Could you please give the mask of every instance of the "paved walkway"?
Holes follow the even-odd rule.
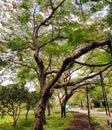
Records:
[[[111,119],[112,121],[112,112],[110,116],[108,116],[107,117],[106,112],[100,112],[92,110],[91,109],[90,114],[95,114],[95,115],[103,117],[107,119]],[[79,111],[77,112],[87,113],[88,111],[87,110],[75,109],[72,111]]]

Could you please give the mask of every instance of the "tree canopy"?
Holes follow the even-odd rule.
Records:
[[[0,12],[1,14],[1,23],[0,28],[1,32],[0,45],[0,54],[1,52],[0,61],[1,61],[0,66],[4,71],[0,71],[3,76],[3,72],[10,69],[14,75],[13,82],[22,81],[29,81],[37,79],[38,88],[40,91],[40,98],[37,105],[35,112],[35,121],[32,130],[43,130],[43,124],[45,121],[45,111],[46,105],[49,99],[52,95],[55,89],[59,89],[63,87],[67,87],[72,86],[78,88],[77,85],[81,86],[85,80],[90,79],[96,76],[101,72],[105,72],[106,70],[111,71],[111,66],[112,62],[110,52],[108,45],[111,50],[111,41],[109,38],[108,33],[111,32],[112,24],[111,20],[112,18],[112,2],[108,0],[54,0],[21,0],[14,1],[6,0],[1,2]],[[72,78],[72,76],[76,74],[77,70],[79,70],[77,77]]]

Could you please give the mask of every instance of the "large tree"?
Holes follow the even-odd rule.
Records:
[[[71,69],[74,70],[75,63],[84,64],[91,63],[87,59],[87,63],[84,57],[86,53],[91,55],[96,51],[91,51],[97,48],[100,55],[106,50],[105,53],[109,58],[103,61],[106,67],[102,66],[99,70],[103,71],[111,67],[111,64],[109,56],[107,47],[102,47],[110,43],[109,38],[104,38],[107,34],[107,27],[110,31],[112,24],[111,26],[110,18],[112,18],[111,13],[111,2],[104,0],[94,1],[96,0],[90,0],[89,2],[85,0],[76,1],[68,0],[45,0],[28,0],[15,1],[11,2],[7,0],[7,1],[1,3],[3,10],[1,9],[2,23],[1,28],[1,36],[2,36],[0,48],[4,56],[6,53],[14,55],[7,60],[6,56],[1,58],[2,63],[8,63],[10,68],[16,69],[16,73],[18,73],[18,69],[20,69],[20,66],[24,66],[27,70],[28,74],[24,76],[32,75],[32,73],[37,75],[40,92],[40,98],[36,107],[35,112],[35,117],[33,126],[31,130],[43,130],[43,125],[45,121],[45,111],[46,105],[55,88],[57,87],[59,88],[67,86],[73,86],[77,83],[88,79],[88,73],[84,75],[87,77],[82,77],[79,79],[76,78],[74,83],[72,80],[70,80],[62,83],[60,79],[63,74]],[[98,13],[103,11],[107,12],[101,17],[98,16]],[[98,64],[102,64],[102,62],[94,61]],[[104,8],[108,7],[108,13]],[[22,78],[24,75],[18,75]],[[96,67],[93,65],[88,65],[90,66]]]

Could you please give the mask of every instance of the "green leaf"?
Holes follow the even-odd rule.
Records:
[[[29,22],[30,14],[28,11],[24,11],[22,12],[18,15],[17,20],[21,22],[23,24],[25,24]]]

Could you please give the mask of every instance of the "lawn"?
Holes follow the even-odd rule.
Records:
[[[91,117],[94,122],[94,128],[95,130],[105,130],[105,129],[107,130],[108,129],[107,126],[108,126],[108,122],[109,120],[106,119],[108,119],[95,115],[92,114]],[[111,125],[111,124],[110,124]],[[110,126],[111,127],[111,126]]]
[[[25,111],[23,112],[22,113],[19,119],[16,127],[14,128],[12,125],[12,118],[9,116],[5,116],[5,117],[0,119],[0,130],[31,130],[34,118],[34,116],[33,111],[30,111],[29,113],[28,120],[25,120]],[[60,111],[53,111],[52,113],[51,111],[51,116],[46,116],[47,123],[48,124],[44,125],[44,130],[64,130],[64,128],[66,128],[72,119],[73,113],[73,112],[68,111],[67,114],[67,118],[65,119],[61,119],[60,116]],[[94,122],[94,126],[95,130],[105,130],[102,128],[104,127],[100,125],[102,124],[97,123],[100,121],[98,120],[105,122],[107,121],[102,118],[98,117],[94,115],[92,115],[92,118]]]
[[[12,125],[12,120],[10,116],[6,116],[2,119],[1,117],[0,122],[0,130],[31,130],[31,129],[33,122],[34,116],[32,111],[30,111],[27,122],[25,119],[25,112],[22,113],[19,120],[18,121],[17,126],[14,128]],[[44,130],[55,130],[53,129],[60,130],[65,130],[63,129],[67,127],[69,123],[72,118],[72,114],[71,112],[67,112],[67,118],[65,119],[61,119],[60,116],[60,112],[58,111],[53,111],[51,115],[52,116],[46,116],[47,122],[48,123],[44,126]]]

